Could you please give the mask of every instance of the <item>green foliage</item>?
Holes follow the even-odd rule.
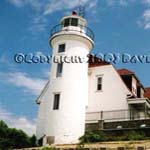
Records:
[[[84,136],[83,136],[78,140],[80,140],[80,144],[89,143],[99,142],[108,141],[129,141],[144,140],[148,139],[143,132],[133,131],[124,132],[112,135],[108,133],[107,134],[103,134],[105,133],[101,131],[92,131],[94,132],[90,131],[92,132],[86,132]]]
[[[97,142],[101,142],[106,140],[106,138],[105,134],[101,131],[94,131],[92,132],[86,132],[84,136],[83,136],[79,139],[81,143],[88,143]]]
[[[85,148],[84,149],[84,144],[78,144],[76,148],[76,150],[84,150]]]
[[[43,142],[43,138],[40,138],[38,141],[38,146],[42,146]]]
[[[134,131],[133,131],[129,133],[128,136],[128,140],[132,141],[137,140],[145,140],[146,138],[144,133],[138,133]]]
[[[4,121],[0,121],[0,150],[4,150],[8,149],[19,148],[29,147],[36,146],[36,138],[34,134],[32,137],[29,137],[26,133],[21,130],[18,130],[14,128],[9,128],[5,122]]]
[[[128,131],[130,132],[125,132],[121,135],[111,136],[108,135],[107,137],[107,141],[133,141],[142,140],[146,140],[147,139],[144,133],[140,133],[135,131]]]
[[[54,147],[43,147],[42,150],[56,150],[56,148]]]
[[[36,136],[34,134],[30,139],[30,143],[32,147],[36,147],[37,146],[36,143]]]
[[[8,131],[8,127],[6,123],[4,121],[0,121],[0,138],[4,136],[5,137],[6,136]]]

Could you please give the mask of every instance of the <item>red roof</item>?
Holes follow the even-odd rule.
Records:
[[[150,87],[146,88],[145,87],[145,91],[146,91],[144,96],[150,99]]]
[[[117,70],[120,75],[135,75],[135,73],[127,69],[121,69]]]
[[[144,86],[142,86],[144,85],[140,83],[140,81],[134,72],[127,69],[120,69],[118,70],[117,70],[121,77],[122,76],[132,76],[132,75],[136,78],[138,82],[137,81],[137,86],[141,87],[145,90]]]
[[[91,55],[89,55],[89,68],[101,66],[110,65],[110,63],[102,60],[102,59],[99,58],[95,56]]]

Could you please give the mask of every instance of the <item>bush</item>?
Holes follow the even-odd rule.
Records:
[[[136,140],[145,140],[146,138],[144,133],[138,133],[134,131],[133,131],[129,133],[127,137],[127,139],[131,141]]]
[[[95,131],[91,132],[86,132],[84,136],[83,136],[79,139],[80,141],[80,143],[88,143],[97,142],[101,142],[106,140],[106,138],[105,134],[101,131]]]
[[[107,133],[105,134],[104,132],[100,131],[86,132],[84,136],[83,136],[78,140],[80,140],[80,144],[89,143],[99,142],[110,141],[129,141],[144,140],[149,139],[149,137],[145,137],[147,136],[143,133],[145,132],[142,132],[133,130],[131,131],[115,132],[114,131],[112,135],[112,133]]]
[[[128,131],[126,132],[122,132],[122,134],[121,135],[117,133],[113,135],[111,135],[108,133],[107,132],[107,137],[106,141],[131,141],[142,140],[146,140],[147,138],[144,133],[136,131]]]
[[[42,150],[55,150],[57,148],[53,147],[43,147]]]
[[[84,144],[81,144],[81,143],[77,145],[76,150],[84,150],[85,148],[84,149]]]

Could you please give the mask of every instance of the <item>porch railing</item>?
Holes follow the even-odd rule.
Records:
[[[86,122],[94,121],[98,121],[102,120],[106,122],[113,121],[117,121],[132,120],[150,119],[150,110],[134,110],[130,109],[128,110],[117,110],[109,111],[93,112],[87,112],[86,115]]]

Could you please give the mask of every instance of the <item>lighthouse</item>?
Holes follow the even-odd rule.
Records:
[[[56,58],[67,58],[67,61],[62,60],[58,62],[52,61],[49,81],[42,92],[37,101],[39,105],[39,110],[37,126],[37,139],[43,139],[43,145],[56,144],[73,144],[78,143],[79,138],[84,135],[85,129],[85,121],[86,107],[88,100],[88,65],[87,61],[88,55],[92,49],[94,44],[94,35],[92,31],[87,26],[87,20],[73,11],[71,15],[63,17],[60,21],[60,24],[55,26],[51,29],[51,33],[49,42],[52,49],[52,55]],[[72,59],[79,58],[78,62],[71,61],[70,57]]]

